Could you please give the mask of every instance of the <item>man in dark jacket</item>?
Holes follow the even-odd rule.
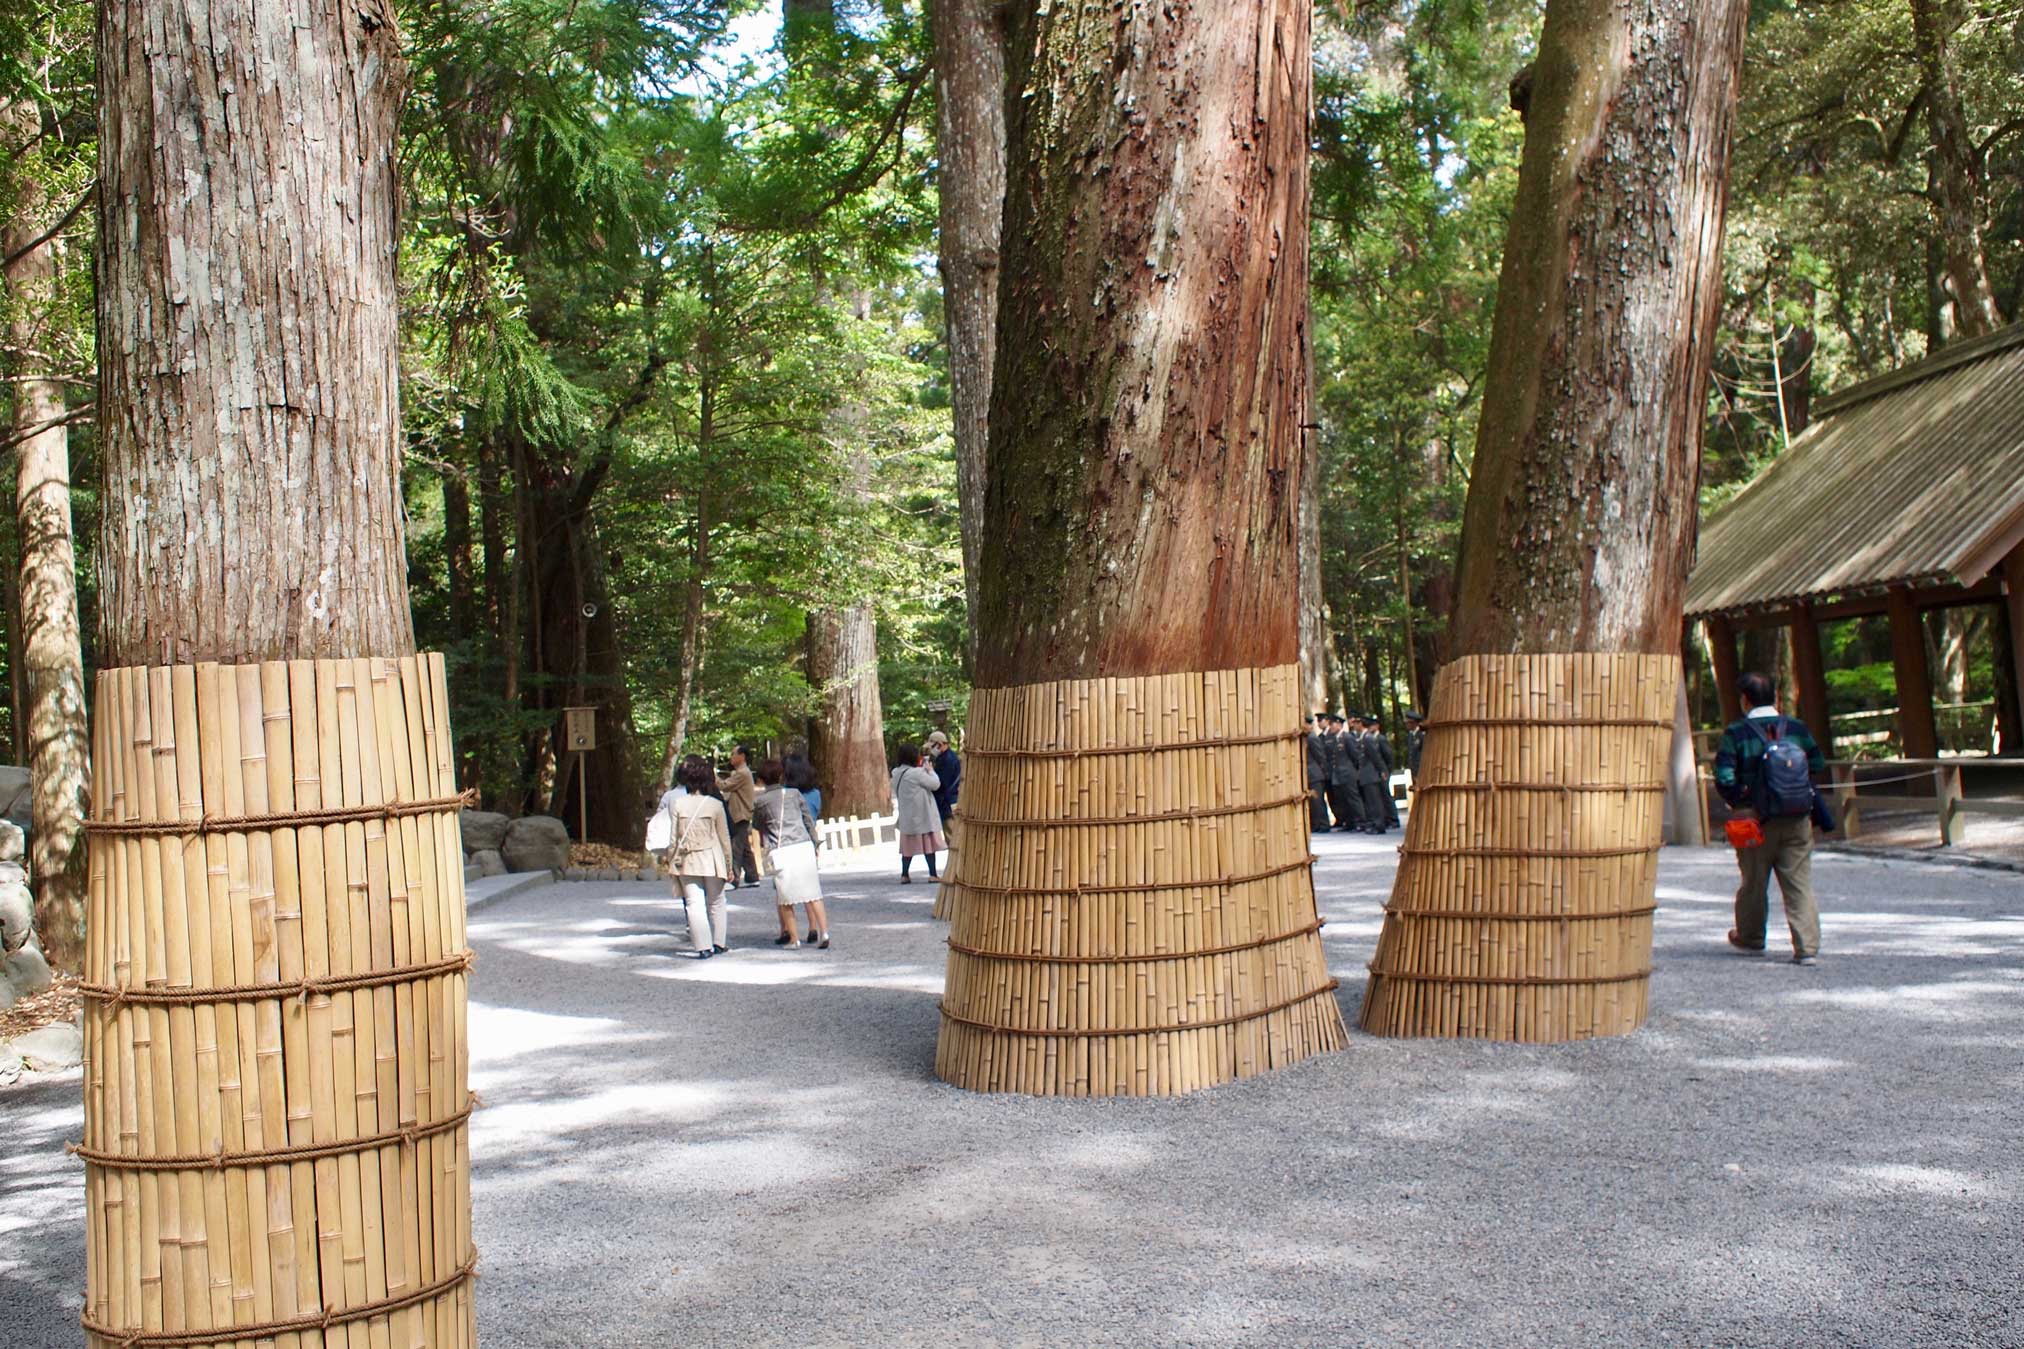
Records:
[[[1382,783],[1385,777],[1379,752],[1367,733],[1367,720],[1365,714],[1357,712],[1351,715],[1346,737],[1358,747],[1358,763],[1357,786],[1363,817],[1359,827],[1361,832],[1379,834],[1384,833],[1385,823]]]
[[[934,793],[945,839],[950,836],[951,822],[956,810],[961,780],[961,763],[946,733],[938,729],[928,735],[925,746],[929,756],[929,765],[941,783]]]
[[[1310,716],[1305,719],[1306,778],[1310,796],[1310,833],[1327,832],[1330,828],[1330,818],[1327,803],[1328,778],[1332,747],[1316,717]]]
[[[1413,785],[1417,784],[1426,735],[1424,715],[1417,711],[1408,711],[1405,715],[1408,724],[1407,739],[1407,760],[1409,776]]]
[[[1380,832],[1399,827],[1396,802],[1391,785],[1391,777],[1396,767],[1394,752],[1377,718],[1373,716],[1365,716],[1365,742],[1367,755],[1376,759],[1379,767],[1378,786],[1382,810],[1378,817],[1383,822]]]
[[[1825,772],[1825,756],[1807,726],[1778,712],[1768,678],[1750,672],[1738,680],[1737,689],[1747,715],[1725,729],[1716,755],[1715,780],[1718,792],[1740,818],[1756,819],[1764,841],[1736,849],[1741,879],[1735,901],[1735,926],[1726,934],[1730,946],[1751,955],[1765,950],[1769,882],[1774,873],[1779,883],[1797,965],[1815,965],[1819,948],[1819,916],[1810,876],[1812,836],[1812,794],[1809,782],[1800,794],[1806,799],[1783,802],[1771,800],[1773,781],[1766,766],[1773,747],[1781,742],[1804,753],[1810,778]]]
[[[1361,830],[1364,825],[1364,811],[1357,784],[1361,766],[1361,751],[1353,736],[1345,731],[1343,718],[1339,714],[1329,713],[1327,730],[1333,753],[1329,778],[1329,800],[1338,830],[1346,831]]]

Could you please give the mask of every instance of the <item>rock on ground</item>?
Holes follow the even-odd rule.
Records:
[[[25,946],[0,958],[0,984],[10,988],[15,997],[27,997],[47,990],[53,983],[52,973],[42,952],[33,946]]]
[[[470,863],[476,867],[481,877],[489,877],[507,874],[507,866],[500,852],[494,848],[475,852],[470,855]]]
[[[25,855],[25,832],[19,825],[7,820],[0,820],[0,862],[20,862]]]
[[[569,839],[566,826],[560,819],[548,816],[529,816],[510,822],[499,850],[510,872],[559,871],[569,865]]]
[[[21,1057],[29,1069],[41,1071],[59,1071],[77,1066],[83,1059],[83,1041],[81,1032],[77,1026],[65,1023],[40,1028],[23,1034],[10,1041],[9,1051]]]
[[[466,809],[460,812],[459,822],[463,848],[468,855],[486,851],[498,851],[501,847],[512,821],[504,814]]]
[[[16,949],[27,940],[32,927],[33,907],[31,892],[25,882],[0,880],[0,951]]]

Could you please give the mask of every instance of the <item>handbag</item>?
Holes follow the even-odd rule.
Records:
[[[648,852],[661,853],[668,849],[672,842],[673,818],[671,807],[664,804],[656,810],[646,823],[644,845]]]

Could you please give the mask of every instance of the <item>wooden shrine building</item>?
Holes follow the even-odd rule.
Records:
[[[1814,405],[1816,418],[1768,468],[1704,523],[1686,605],[1688,621],[1707,622],[1725,719],[1736,717],[1737,632],[1778,624],[1789,628],[1800,715],[1826,742],[1830,723],[1819,623],[1854,617],[1888,614],[1905,758],[1932,759],[1939,749],[1921,617],[1926,611],[1970,604],[1996,604],[2005,630],[2009,669],[1998,704],[2006,751],[2018,742],[2018,690],[2024,687],[2024,323],[1947,347],[1932,357],[1847,389]]]

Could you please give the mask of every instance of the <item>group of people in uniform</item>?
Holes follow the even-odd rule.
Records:
[[[1400,825],[1395,801],[1389,785],[1395,765],[1393,749],[1376,718],[1363,713],[1322,712],[1307,718],[1307,769],[1313,832],[1335,830],[1382,834]]]

